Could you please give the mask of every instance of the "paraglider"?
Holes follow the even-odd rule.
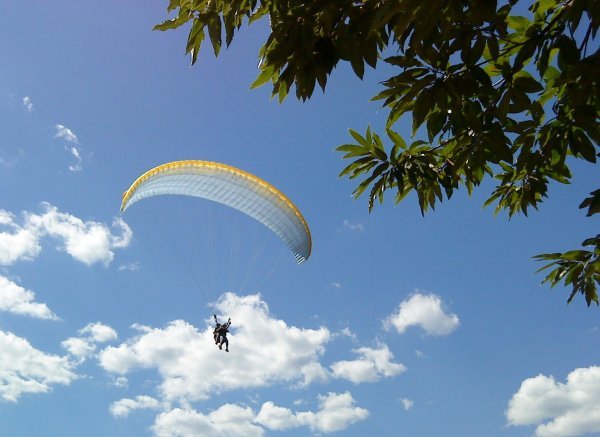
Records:
[[[225,351],[229,352],[228,346],[229,342],[227,338],[228,329],[231,324],[231,319],[230,317],[226,323],[222,324],[218,322],[216,314],[213,315],[215,322],[215,327],[213,333],[214,340],[216,345],[221,349],[224,343],[226,347]]]
[[[310,230],[302,214],[286,195],[272,185],[256,176],[234,167],[215,162],[197,160],[173,161],[157,166],[139,176],[123,194],[121,206],[122,213],[134,203],[148,197],[164,195],[175,195],[190,196],[214,201],[228,206],[248,215],[263,224],[278,236],[291,250],[299,264],[307,260],[311,253],[312,244]],[[225,351],[229,352],[227,335],[231,320],[220,324],[214,314],[213,340],[220,350],[225,344]]]
[[[292,252],[299,264],[308,259],[311,253],[311,234],[306,221],[298,209],[286,195],[272,185],[256,176],[234,167],[215,162],[197,160],[173,161],[158,166],[139,176],[123,194],[121,209],[122,213],[135,202],[148,197],[160,195],[176,195],[193,196],[214,201],[231,207],[252,217],[267,227],[283,240]]]

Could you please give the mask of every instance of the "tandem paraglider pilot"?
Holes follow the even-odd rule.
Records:
[[[213,315],[215,322],[215,327],[213,331],[213,337],[216,345],[218,345],[220,350],[225,343],[225,351],[229,353],[228,346],[228,341],[227,337],[228,329],[231,324],[231,319],[229,318],[227,322],[223,324],[221,324],[218,322],[216,314]]]

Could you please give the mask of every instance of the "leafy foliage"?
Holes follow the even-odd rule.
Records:
[[[554,267],[544,280],[544,282],[549,282],[553,287],[563,280],[565,285],[572,285],[572,292],[568,300],[569,304],[577,293],[581,293],[585,297],[588,307],[592,302],[598,303],[597,287],[600,286],[600,234],[595,237],[586,240],[581,244],[584,246],[594,246],[594,251],[578,250],[574,250],[563,253],[556,253],[539,255],[535,257],[541,260],[550,260],[552,262],[541,268],[539,271]]]
[[[495,204],[496,213],[505,209],[510,216],[536,209],[546,196],[549,182],[570,183],[569,161],[579,158],[594,165],[600,154],[600,52],[597,35],[600,24],[600,2],[592,0],[539,0],[529,3],[527,17],[514,14],[519,0],[463,0],[450,2],[441,0],[349,0],[300,2],[289,0],[169,0],[168,12],[176,10],[176,17],[155,27],[159,30],[173,29],[191,22],[186,50],[194,63],[207,33],[216,56],[221,51],[223,30],[227,46],[241,26],[268,16],[271,33],[259,52],[260,72],[252,88],[271,82],[273,95],[283,101],[294,86],[297,99],[309,99],[317,83],[324,91],[330,73],[340,61],[349,62],[357,76],[363,78],[365,64],[374,68],[383,61],[399,72],[381,83],[383,88],[375,97],[388,111],[385,145],[381,137],[368,127],[364,135],[350,129],[352,141],[337,148],[350,162],[340,174],[359,181],[354,196],[368,192],[370,210],[391,190],[396,204],[414,190],[423,214],[464,186],[469,194],[488,177],[497,183],[485,205]],[[583,246],[596,246],[593,252],[582,250],[536,256],[540,260],[552,261],[543,268],[554,268],[545,280],[553,286],[562,280],[574,288],[571,297],[581,291],[588,305],[598,301],[597,287],[599,271],[598,236],[584,241]],[[403,116],[413,116],[410,141],[392,129]],[[589,216],[600,211],[600,189],[582,202]]]

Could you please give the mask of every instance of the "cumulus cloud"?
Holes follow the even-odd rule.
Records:
[[[561,437],[600,433],[600,366],[576,369],[568,375],[566,383],[557,382],[552,376],[541,375],[524,380],[519,389],[510,400],[506,414],[508,424],[517,426],[524,425],[536,425],[535,435],[539,437]]]
[[[30,97],[28,96],[26,96],[22,98],[22,104],[26,111],[30,113],[33,111],[34,107],[34,106]]]
[[[58,320],[58,317],[48,308],[46,304],[35,302],[35,293],[22,287],[14,282],[5,277],[0,275],[0,311],[7,311],[16,314],[43,319]]]
[[[270,401],[263,403],[258,413],[246,405],[225,404],[213,411],[196,411],[191,403],[223,392],[282,384],[288,387],[300,386],[334,377],[348,379],[354,382],[372,381],[401,373],[405,369],[403,365],[396,363],[387,346],[379,344],[374,348],[361,348],[354,351],[358,356],[355,361],[340,361],[333,364],[329,373],[318,360],[324,351],[324,345],[336,336],[325,328],[309,329],[290,326],[284,321],[273,316],[260,295],[239,296],[233,293],[225,293],[215,304],[216,312],[232,319],[229,354],[217,349],[212,340],[212,328],[208,320],[204,331],[182,320],[176,320],[161,328],[133,324],[137,334],[117,345],[106,347],[97,354],[100,366],[113,375],[123,378],[141,369],[156,369],[160,378],[156,397],[141,396],[121,399],[110,406],[111,414],[116,417],[126,417],[137,409],[159,409],[152,430],[157,436],[198,435],[263,436],[267,430],[283,430],[304,427],[315,433],[328,433],[342,430],[370,416],[368,410],[359,407],[350,393],[330,393],[318,397],[319,406],[313,410],[299,411],[304,401],[294,402],[293,410],[279,406]],[[348,328],[345,334],[352,335]]]
[[[92,343],[86,339],[75,337],[71,337],[61,342],[61,346],[65,349],[76,359],[78,363],[82,362],[93,354],[96,350],[96,346]]]
[[[74,132],[70,129],[61,124],[60,124],[55,125],[55,126],[57,133],[53,136],[56,138],[62,139],[67,142],[70,143],[75,144],[79,144],[79,141],[77,137]]]
[[[252,423],[255,414],[250,407],[243,407],[231,404],[226,404],[206,415],[190,408],[176,408],[158,415],[153,426],[153,430],[158,437],[195,436],[215,437],[225,435],[233,437],[264,437],[264,429]]]
[[[419,326],[429,335],[433,335],[438,336],[447,335],[454,331],[459,325],[459,319],[457,315],[445,312],[443,306],[442,301],[437,295],[416,293],[400,303],[398,310],[384,321],[385,328],[395,327],[398,333],[402,333],[411,326]]]
[[[69,385],[77,376],[73,371],[74,365],[68,358],[45,353],[35,348],[25,339],[8,332],[0,331],[0,378],[0,395],[4,400],[16,402],[20,396],[26,393],[45,393],[51,390],[51,386],[56,384]]]
[[[129,384],[129,380],[125,377],[123,376],[113,377],[113,384],[115,387],[122,388],[127,388]]]
[[[20,260],[32,260],[40,253],[41,249],[39,242],[39,236],[36,229],[19,227],[15,222],[15,216],[11,213],[4,210],[0,210],[0,265],[11,265]]]
[[[84,221],[70,214],[60,212],[57,208],[45,203],[46,212],[41,215],[31,214],[27,215],[27,224],[37,229],[42,233],[59,240],[63,243],[58,249],[63,250],[79,261],[87,265],[91,265],[98,262],[108,265],[113,260],[114,256],[112,249],[126,247],[131,240],[132,232],[128,225],[120,218],[113,220],[113,226],[121,233],[114,236],[106,224],[90,221]]]
[[[15,215],[0,209],[0,265],[11,265],[18,261],[34,259],[42,250],[40,242],[44,237],[49,237],[60,242],[58,249],[66,252],[77,260],[87,265],[98,263],[108,265],[114,258],[113,250],[128,247],[132,237],[132,232],[129,226],[120,218],[115,219],[112,225],[117,231],[113,234],[106,224],[93,221],[84,221],[77,217],[70,214],[61,212],[54,206],[47,203],[42,203],[43,213],[39,214],[28,212],[23,213],[23,224],[17,224]]]
[[[87,325],[78,331],[79,337],[71,337],[63,341],[60,345],[64,348],[80,363],[93,356],[97,349],[97,343],[103,343],[117,339],[117,332],[112,328],[99,322],[95,322]]]
[[[232,331],[229,336],[231,345],[228,356],[212,343],[212,327],[208,326],[202,331],[182,320],[173,321],[163,329],[137,326],[138,335],[117,346],[110,346],[100,352],[100,365],[109,372],[123,376],[140,368],[156,368],[163,379],[159,388],[162,396],[168,400],[194,400],[207,398],[210,393],[237,389],[267,386],[277,382],[283,382],[302,385],[327,378],[327,372],[321,365],[318,358],[324,352],[324,344],[330,340],[331,334],[326,328],[314,329],[303,329],[288,325],[282,320],[274,318],[260,295],[239,296],[226,292],[216,304],[218,312],[232,318]]]
[[[326,433],[344,430],[352,424],[365,419],[369,416],[369,411],[365,409],[355,406],[355,401],[349,392],[340,394],[334,393],[329,393],[323,396],[319,396],[319,410],[316,412],[309,411],[299,412],[293,412],[289,409],[277,406],[271,401],[264,403],[255,420],[259,424],[272,430],[282,431],[303,426],[309,426],[311,430]]]
[[[99,322],[90,323],[83,328],[78,331],[79,335],[86,336],[92,341],[98,343],[104,343],[110,341],[115,340],[119,337],[116,332],[113,328],[109,326]]]
[[[156,418],[153,429],[157,436],[166,437],[186,435],[219,436],[223,435],[245,437],[265,436],[265,428],[274,431],[283,431],[303,427],[309,427],[313,432],[326,433],[344,430],[351,425],[367,418],[369,414],[368,410],[356,406],[355,401],[349,392],[338,394],[333,392],[319,397],[319,407],[317,411],[300,411],[294,412],[290,409],[278,406],[270,401],[264,403],[257,415],[250,407],[231,404],[226,404],[207,414],[196,411],[188,406],[181,408],[174,408],[159,414]],[[132,402],[126,404],[124,412],[129,413],[128,405],[137,405],[137,401],[127,400]],[[152,401],[148,401],[152,408],[156,406]]]
[[[314,432],[327,433],[344,430],[354,423],[364,420],[369,416],[369,410],[355,406],[356,401],[349,392],[339,394],[334,392],[319,397],[319,408],[316,412],[310,411],[293,411],[287,408],[277,406],[271,401],[265,402],[257,414],[249,407],[231,404],[226,404],[207,414],[196,411],[188,406],[181,408],[175,408],[161,413],[157,416],[152,428],[156,434],[161,437],[188,435],[217,436],[225,435],[230,436],[265,436],[265,428],[275,431],[283,431],[295,428],[308,427]]]
[[[352,351],[360,356],[358,359],[350,361],[345,360],[336,362],[331,365],[332,372],[335,378],[339,378],[346,379],[356,384],[364,382],[373,382],[378,380],[383,377],[391,377],[399,374],[405,371],[406,367],[402,364],[393,362],[394,357],[392,353],[386,345],[379,345],[379,348],[373,348],[363,347]]]
[[[126,418],[132,410],[149,409],[157,410],[160,406],[160,402],[156,399],[148,396],[141,395],[143,396],[138,396],[134,399],[123,398],[115,402],[110,405],[110,411],[114,418]]]

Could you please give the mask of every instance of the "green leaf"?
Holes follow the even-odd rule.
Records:
[[[469,70],[478,81],[485,86],[491,86],[492,82],[489,75],[487,74],[485,70],[478,66],[473,66],[469,68]]]
[[[590,192],[590,197],[587,197],[579,206],[580,209],[588,208],[588,213],[585,215],[589,217],[593,215],[600,212],[600,189]],[[584,246],[589,245],[584,242]]]
[[[345,159],[353,157],[370,155],[370,151],[361,146],[357,145],[347,144],[338,147],[334,150],[338,151],[347,152],[343,157]]]
[[[482,56],[484,49],[486,46],[486,40],[482,37],[478,37],[473,45],[469,50],[465,57],[465,64],[469,66],[475,64]]]
[[[209,21],[208,27],[209,35],[215,56],[219,54],[222,42],[221,38],[222,36],[222,26],[220,17],[218,15],[211,18],[210,23]]]
[[[375,169],[372,174],[377,177],[378,176],[382,174],[383,172],[389,168],[389,164],[386,162],[379,164]]]
[[[530,24],[530,21],[526,18],[522,16],[508,16],[506,19],[508,26],[518,32],[525,31]]]
[[[394,144],[404,150],[408,147],[404,139],[397,133],[391,129],[387,128],[386,131],[387,134]]]
[[[497,59],[499,55],[499,50],[498,41],[496,37],[494,36],[490,36],[486,41],[486,50],[488,50],[489,51],[490,59],[493,60]]]
[[[370,143],[366,138],[362,137],[359,133],[352,129],[349,129],[349,132],[354,139],[362,146],[368,149],[372,148]],[[370,132],[368,129],[368,136],[370,136]]]
[[[413,109],[413,122],[412,131],[414,135],[425,119],[431,110],[435,103],[432,98],[431,88],[425,88],[417,97]]]
[[[429,142],[433,142],[434,138],[438,135],[446,121],[447,114],[437,111],[430,115],[427,121],[427,130]]]
[[[572,131],[572,135],[569,136],[571,150],[576,154],[581,156],[584,159],[589,162],[594,163],[596,162],[596,150],[594,146],[587,136],[581,130],[577,129],[577,130]]]
[[[561,70],[563,70],[579,61],[579,49],[578,49],[575,41],[565,35],[561,35],[557,41],[557,47],[559,48],[558,59],[558,65]]]
[[[538,47],[538,43],[537,40],[533,39],[527,41],[519,50],[517,55],[514,60],[513,67],[514,70],[520,70],[523,66],[523,65],[527,64],[535,52]]]
[[[354,190],[353,195],[354,199],[357,199],[368,187],[376,177],[376,176],[371,175],[371,176],[361,182],[358,187]]]
[[[265,65],[267,66],[261,67],[261,71],[255,81],[251,84],[250,88],[253,89],[262,86],[270,80],[275,76],[275,68],[270,65]]]
[[[358,56],[353,56],[350,60],[352,68],[355,73],[358,77],[362,79],[364,74],[364,62],[362,57]]]
[[[154,26],[153,29],[154,30],[164,31],[177,28],[183,24],[180,20],[179,17],[173,19],[167,20]]]
[[[194,47],[195,46],[199,46],[198,40],[202,41],[204,37],[203,28],[204,30],[204,24],[200,19],[195,19],[193,23],[192,27],[189,33],[186,48],[186,53],[191,53]]]
[[[190,11],[189,7],[185,7],[181,6],[179,10],[178,16],[172,19],[163,22],[153,27],[153,30],[165,31],[177,28],[186,23],[190,20],[194,18],[194,16]]]
[[[537,81],[527,72],[522,71],[514,76],[513,81],[513,86],[518,89],[527,93],[533,93],[542,91],[544,89],[541,84]]]

